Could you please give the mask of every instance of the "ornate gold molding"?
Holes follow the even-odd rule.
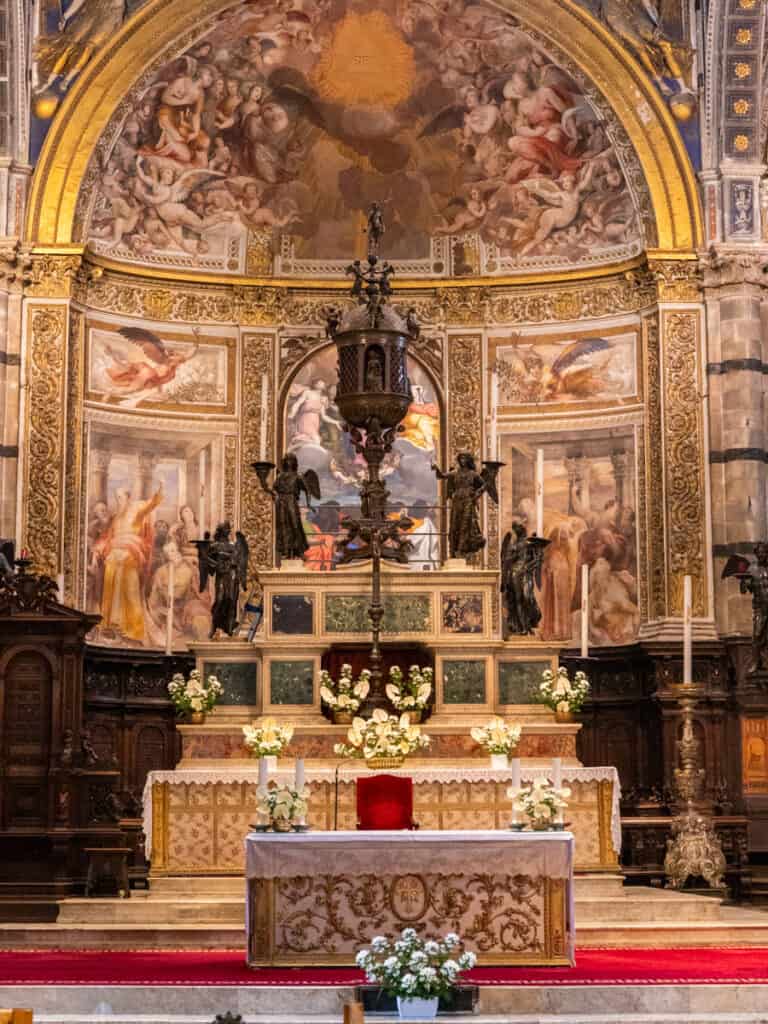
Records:
[[[663,260],[650,259],[648,264],[651,277],[655,280],[658,292],[658,299],[662,302],[696,302],[700,300],[703,283],[701,271],[697,261]]]
[[[246,333],[242,337],[241,363],[242,403],[240,434],[241,470],[240,476],[241,510],[241,529],[249,539],[251,559],[251,576],[255,578],[255,567],[271,567],[274,563],[273,530],[273,506],[271,500],[258,483],[251,464],[259,458],[261,440],[261,414],[263,375],[267,375],[268,407],[272,412],[267,417],[268,436],[266,446],[267,459],[274,461],[276,440],[275,427],[275,408],[273,384],[275,377],[274,355],[275,339],[273,334]]]
[[[482,453],[483,428],[482,421],[482,338],[480,334],[450,336],[448,340],[449,373],[448,388],[448,443],[446,455],[450,462],[459,451],[468,451],[478,456]]]
[[[670,614],[681,615],[683,607],[683,578],[687,573],[693,577],[693,594],[694,616],[707,615],[706,498],[703,458],[704,443],[700,396],[699,363],[699,335],[700,315],[698,310],[661,310],[661,321],[663,364],[662,374],[663,386],[666,519],[667,523],[668,609]]]
[[[651,620],[664,618],[667,613],[666,590],[666,566],[665,543],[666,532],[664,508],[664,472],[661,401],[661,370],[658,314],[644,319],[646,419],[645,430],[646,525],[647,601],[647,619]]]
[[[82,482],[83,418],[84,355],[85,347],[85,314],[73,308],[70,313],[70,321],[67,351],[67,370],[65,436],[64,516],[65,529],[63,548],[63,570],[65,583],[65,599],[73,606],[77,603],[76,596],[81,521],[80,516],[80,494]]]
[[[62,469],[64,450],[65,351],[67,326],[67,311],[64,305],[33,305],[28,312],[26,443],[24,502],[26,517],[23,533],[23,545],[29,548],[37,568],[54,577],[59,572],[60,532],[62,521]]]
[[[82,264],[82,259],[80,255],[63,252],[55,254],[49,253],[31,254],[28,275],[28,282],[24,292],[28,297],[39,298],[71,298]]]

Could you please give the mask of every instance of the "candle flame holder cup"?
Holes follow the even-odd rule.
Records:
[[[277,467],[274,462],[257,460],[251,464],[256,473],[262,488],[267,493],[271,493],[271,488],[269,482],[270,473]]]

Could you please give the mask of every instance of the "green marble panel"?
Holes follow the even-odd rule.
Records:
[[[295,705],[312,705],[314,701],[314,689],[313,684],[314,662],[310,660],[288,660],[284,661],[271,661],[270,666],[270,703],[274,704]]]
[[[538,703],[537,699],[538,689],[543,671],[551,666],[551,661],[547,660],[515,661],[506,661],[498,663],[498,703],[502,705],[510,704],[533,704]]]
[[[445,704],[482,704],[486,702],[486,660],[454,660],[443,662],[443,700]]]
[[[272,632],[276,634],[297,635],[313,635],[313,617],[314,599],[312,595],[276,594],[272,596]]]
[[[429,594],[385,595],[382,602],[384,610],[381,633],[388,635],[430,633],[432,629],[431,599]],[[372,626],[367,612],[371,599],[369,595],[340,595],[328,594],[325,598],[325,629],[326,633],[351,634],[368,634]]]
[[[218,703],[223,706],[254,705],[258,704],[258,662],[239,662],[205,661],[203,665],[203,678],[214,674],[222,684],[224,691]]]

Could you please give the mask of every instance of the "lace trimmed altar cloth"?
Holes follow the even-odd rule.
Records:
[[[145,786],[143,807],[147,857],[152,860],[152,874],[201,874],[208,870],[216,874],[241,874],[243,869],[243,839],[255,817],[258,770],[256,762],[239,765],[150,772]],[[511,771],[466,765],[406,765],[398,771],[414,779],[414,817],[422,829],[463,830],[504,829],[509,823],[511,802],[505,793],[511,781]],[[566,816],[576,840],[576,871],[616,871],[621,842],[619,777],[614,767],[586,768],[564,765],[562,771],[563,783],[573,790]],[[337,801],[334,768],[307,768],[306,778],[310,789],[309,823],[313,831],[356,828],[355,778],[369,773],[363,764],[347,763],[340,768]],[[284,760],[285,767],[269,777],[279,785],[293,782],[293,764]],[[548,767],[522,767],[522,782],[547,776]]]
[[[569,832],[525,833],[459,830],[304,833],[300,834],[250,833],[246,839],[248,965],[353,964],[355,953],[378,934],[395,935],[409,925],[429,938],[455,930],[469,948],[478,953],[480,964],[573,965],[574,949],[573,863],[575,841]]]

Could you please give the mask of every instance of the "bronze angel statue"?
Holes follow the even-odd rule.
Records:
[[[283,456],[280,469],[275,478],[274,487],[270,490],[275,502],[275,522],[277,555],[281,558],[288,559],[302,558],[309,545],[303,527],[300,510],[300,498],[303,491],[306,497],[307,507],[311,507],[311,498],[321,499],[319,479],[315,471],[310,468],[300,473],[296,454],[288,453]]]
[[[462,452],[456,458],[457,466],[443,473],[435,464],[431,467],[439,479],[447,481],[447,497],[450,501],[449,550],[452,558],[465,558],[482,549],[486,542],[480,526],[479,503],[485,492],[498,505],[498,495],[495,483],[500,463],[484,463],[482,471],[478,473],[474,456],[468,452]]]
[[[246,591],[249,549],[245,536],[237,530],[235,542],[231,541],[232,528],[229,522],[225,521],[217,526],[212,541],[207,530],[203,540],[194,542],[198,549],[201,593],[206,589],[209,577],[214,576],[215,596],[212,609],[211,640],[220,629],[229,636],[233,636],[239,625],[239,599],[241,590]]]
[[[732,554],[724,567],[721,578],[735,577],[739,579],[741,594],[750,593],[752,597],[753,620],[752,653],[748,673],[752,674],[765,668],[766,656],[768,652],[768,542],[758,542],[755,546],[753,557],[739,554]]]
[[[527,635],[533,633],[542,618],[534,589],[541,586],[541,570],[544,551],[550,541],[536,536],[529,537],[523,523],[516,523],[503,539],[501,557],[501,590],[505,599],[506,625],[505,635]]]

